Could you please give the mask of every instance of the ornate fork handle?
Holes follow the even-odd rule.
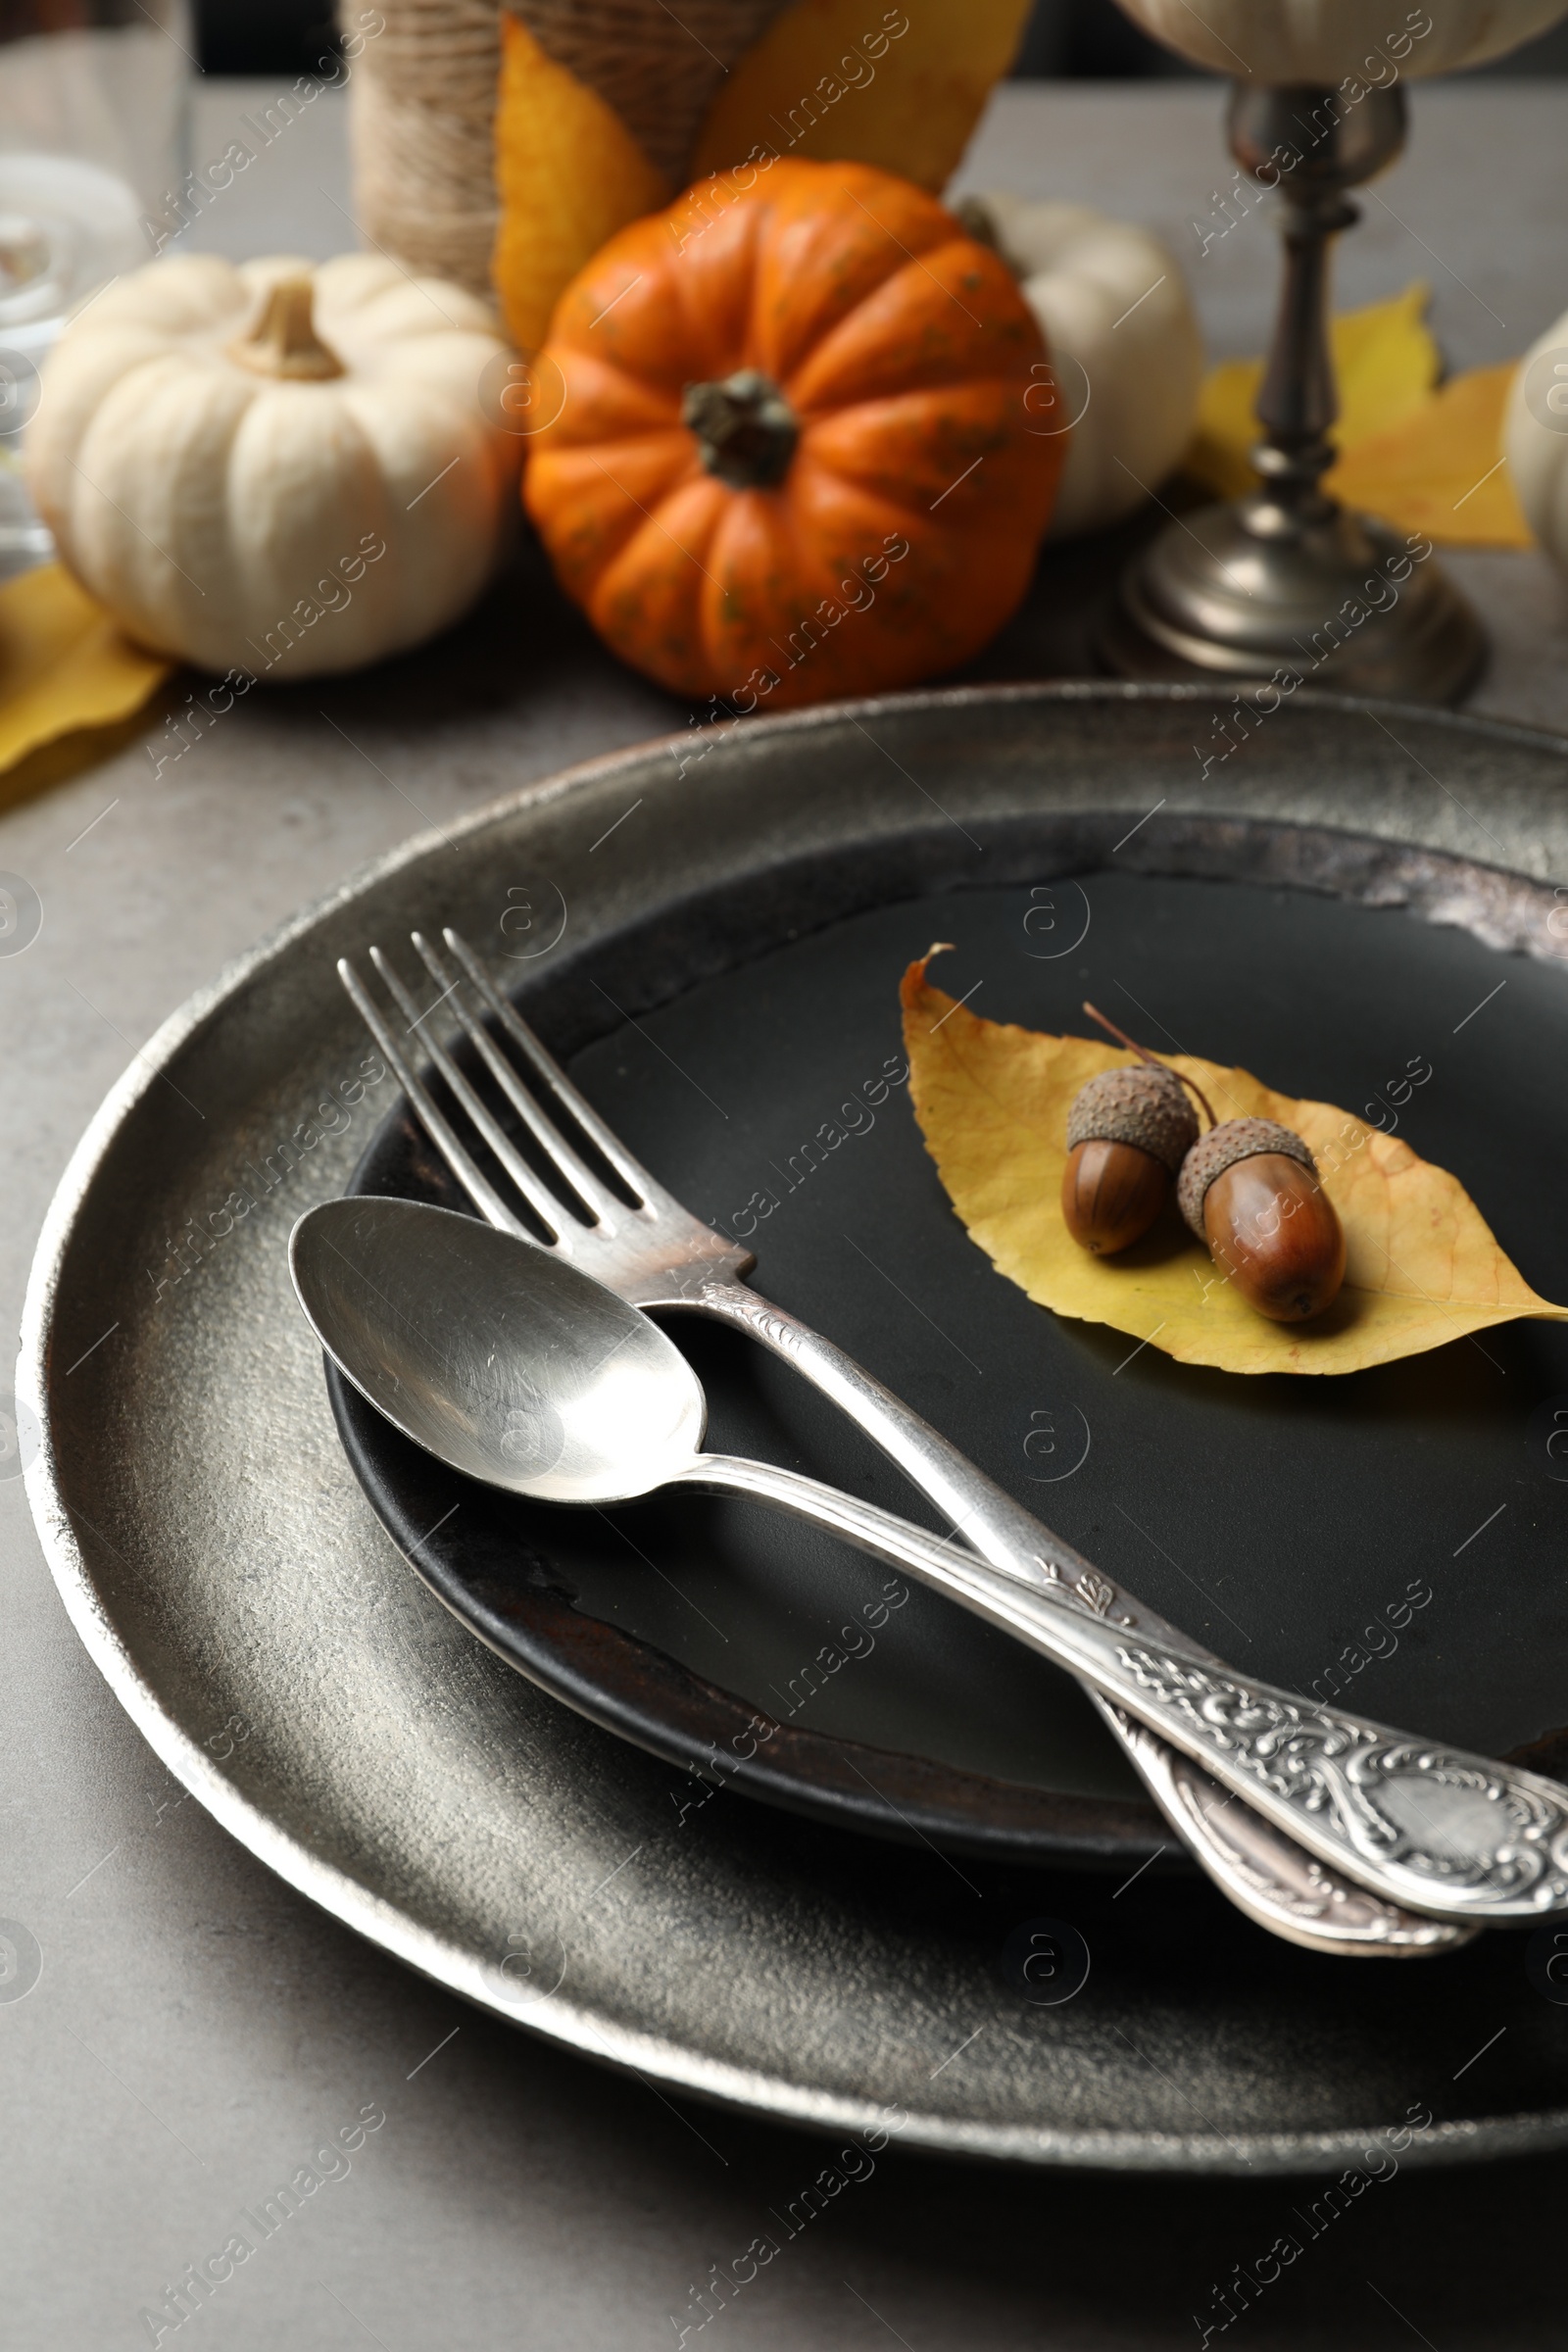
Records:
[[[906,1570],[1091,1682],[1310,1850],[1393,1900],[1479,1927],[1499,1927],[1568,1909],[1568,1791],[1536,1776],[1323,1706],[1123,1632],[1052,1586],[1035,1590],[883,1509],[774,1464],[706,1452],[683,1478],[801,1513]]]
[[[1112,1639],[1096,1674],[1139,1714],[1314,1851],[1395,1897],[1450,1918],[1488,1924],[1540,1919],[1568,1907],[1568,1793],[1538,1776],[1390,1729],[1133,1640]]]
[[[1286,1691],[1124,1629],[1088,1610],[1059,1584],[1034,1588],[871,1505],[771,1464],[706,1455],[694,1465],[689,1482],[746,1494],[834,1527],[851,1542],[895,1563],[1079,1675],[1240,1795],[1301,1846],[1390,1899],[1465,1925],[1500,1925],[1538,1920],[1568,1908],[1568,1791],[1526,1772],[1431,1743],[1337,1709],[1315,1706]]]
[[[1046,1527],[948,1441],[834,1344],[741,1282],[705,1277],[671,1300],[739,1326],[790,1363],[860,1426],[950,1519],[971,1549],[1030,1590],[1039,1591],[1195,1659],[1212,1659],[1215,1654],[1126,1592]]]
[[[1458,1927],[1391,1903],[1323,1865],[1245,1803],[1228,1794],[1204,1769],[1108,1701],[1102,1701],[1149,1786],[1160,1798],[1168,1817],[1182,1827],[1238,1907],[1275,1934],[1318,1951],[1396,1956],[1431,1954],[1471,1939],[1480,1929]]]
[[[1090,1681],[1138,1769],[1166,1809],[1173,1794],[1202,1867],[1268,1927],[1325,1945],[1310,1909],[1302,1906],[1302,1848],[1356,1886],[1373,1886],[1386,1902],[1357,1910],[1335,1879],[1318,1874],[1327,1917],[1355,1918],[1342,1950],[1434,1953],[1463,1939],[1453,1926],[1434,1929],[1414,1911],[1468,1926],[1542,1917],[1568,1905],[1568,1792],[1528,1773],[1445,1751],[1238,1677],[1220,1659],[1082,1558],[840,1348],[742,1283],[700,1275],[678,1301],[751,1332],[831,1396],[954,1522],[963,1542],[1018,1588],[1018,1599],[1049,1605],[1050,1654]],[[1203,1773],[1245,1798],[1287,1841],[1250,1834],[1237,1860],[1237,1824],[1223,1834]],[[1173,1790],[1172,1758],[1159,1755],[1159,1740],[1193,1759]],[[1157,1737],[1127,1735],[1115,1700]],[[965,1553],[948,1544],[944,1563],[961,1574]],[[1000,1617],[1021,1634],[1026,1621]]]

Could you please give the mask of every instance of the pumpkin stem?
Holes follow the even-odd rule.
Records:
[[[984,198],[970,195],[959,199],[948,208],[968,237],[991,250],[1001,253],[1002,247],[998,223]]]
[[[743,369],[723,380],[689,384],[683,396],[682,420],[697,438],[702,464],[710,472],[733,487],[744,488],[776,487],[788,470],[800,434],[798,420],[779,387],[759,371]]]
[[[267,293],[259,318],[248,334],[228,344],[229,357],[256,372],[281,379],[321,381],[341,376],[347,371],[335,353],[317,335],[313,315],[313,283],[310,274],[303,273],[277,281]]]

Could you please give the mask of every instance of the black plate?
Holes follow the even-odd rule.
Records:
[[[1519,1324],[1345,1379],[1240,1378],[1180,1365],[1106,1329],[1052,1318],[992,1269],[948,1206],[901,1086],[875,1083],[902,1066],[897,990],[904,964],[939,937],[957,942],[939,978],[990,1018],[1079,1031],[1087,994],[1160,1046],[1244,1063],[1283,1090],[1357,1107],[1418,1055],[1434,1067],[1399,1128],[1419,1152],[1458,1174],[1538,1291],[1568,1299],[1563,971],[1365,902],[1367,857],[1346,836],[1243,822],[1161,856],[1165,874],[1118,871],[1107,844],[1075,859],[1061,820],[1040,818],[911,857],[803,861],[612,937],[518,999],[626,1143],[695,1212],[732,1231],[759,1193],[778,1202],[758,1229],[758,1285],[837,1339],[1088,1556],[1240,1667],[1305,1690],[1334,1674],[1348,1705],[1436,1737],[1551,1767],[1568,1706],[1567,1489],[1545,1443],[1568,1391],[1568,1332]],[[333,1380],[333,1409],[356,1471],[393,1539],[448,1604],[525,1674],[619,1735],[757,1796],[889,1834],[1025,1860],[1125,1858],[1159,1847],[1163,1829],[1086,1700],[1057,1671],[918,1587],[886,1609],[882,1569],[748,1504],[686,1495],[598,1515],[520,1503],[448,1474]],[[801,1466],[934,1524],[892,1468],[786,1368],[731,1333],[677,1315],[668,1324],[705,1380],[712,1446]],[[402,1109],[373,1138],[351,1188],[466,1205]],[[859,1129],[809,1167],[802,1150],[831,1120]],[[1451,862],[1453,902],[1474,904],[1476,869]],[[1427,896],[1444,894],[1447,861],[1422,854]]]

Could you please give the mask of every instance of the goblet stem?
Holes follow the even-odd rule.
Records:
[[[1242,83],[1233,93],[1228,125],[1233,152],[1244,171],[1266,185],[1277,185],[1284,205],[1285,278],[1269,359],[1254,412],[1266,435],[1252,459],[1283,520],[1321,524],[1334,509],[1318,487],[1336,455],[1330,433],[1339,412],[1328,318],[1331,240],[1360,218],[1345,191],[1388,167],[1403,147],[1406,123],[1402,90],[1369,91],[1353,111],[1335,92],[1310,88],[1257,91]]]
[[[1284,290],[1267,368],[1254,409],[1266,438],[1253,453],[1253,463],[1283,513],[1305,523],[1325,520],[1334,503],[1318,487],[1338,454],[1330,433],[1340,412],[1327,319],[1331,237],[1358,219],[1358,208],[1348,202],[1309,201],[1292,204],[1282,230],[1287,259]]]

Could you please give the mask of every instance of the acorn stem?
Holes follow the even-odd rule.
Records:
[[[1151,1066],[1165,1068],[1172,1067],[1144,1048],[1089,1002],[1085,1000],[1082,1009],[1118,1041],[1126,1050]],[[1208,1100],[1197,1083],[1184,1073],[1172,1069],[1172,1074],[1194,1095],[1208,1118],[1211,1128],[1218,1123]]]

